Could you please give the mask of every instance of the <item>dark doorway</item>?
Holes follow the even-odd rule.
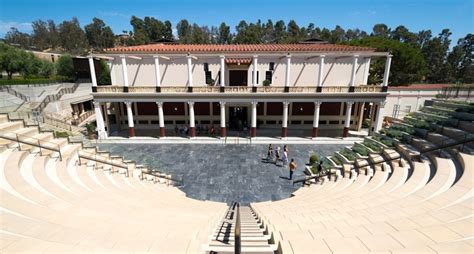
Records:
[[[246,107],[229,107],[229,127],[231,130],[244,131],[242,130],[248,129],[247,116],[248,108]]]
[[[229,73],[229,85],[232,86],[247,86],[247,79],[248,77],[247,70],[230,70]]]

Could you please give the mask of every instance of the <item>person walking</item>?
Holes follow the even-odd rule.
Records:
[[[297,167],[297,163],[294,160],[294,158],[292,158],[290,163],[289,166],[289,171],[290,169],[289,176],[289,180],[293,180],[292,179],[293,174]]]
[[[273,149],[272,144],[269,144],[268,148],[267,157],[267,161],[271,161],[273,158]]]
[[[280,160],[281,154],[280,147],[278,146],[275,151],[275,165],[277,165],[279,160]]]

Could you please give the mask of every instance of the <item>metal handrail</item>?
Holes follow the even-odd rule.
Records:
[[[4,135],[0,135],[0,139],[1,138],[16,142],[18,143],[18,150],[21,151],[21,143],[28,145],[34,146],[39,148],[39,151],[41,156],[43,155],[42,150],[43,149],[49,150],[51,151],[58,152],[60,160],[61,162],[62,160],[62,155],[59,144],[56,144],[38,139],[26,136],[23,137],[37,142],[31,142],[26,140],[22,140],[19,138],[23,136],[24,135],[15,134],[15,138]],[[44,146],[44,143],[55,145],[58,147],[56,148],[49,146]]]
[[[234,247],[234,253],[236,254],[240,254],[241,252],[241,228],[240,209],[240,205],[241,204],[237,203],[236,210],[236,222],[234,232],[234,240],[235,238]]]
[[[452,142],[448,144],[443,144],[436,147],[425,149],[421,151],[419,151],[419,155],[451,147],[466,144],[464,143],[474,142],[474,137],[472,138],[467,138],[461,141],[456,142]],[[401,159],[403,157],[399,156],[398,157],[385,160],[373,163],[367,161],[367,163],[362,166],[363,167],[373,166]],[[307,177],[303,179],[300,179],[293,181],[293,185],[296,183],[305,182],[314,179],[326,176],[330,176],[331,174],[329,171],[327,174],[323,175],[318,175]],[[360,167],[356,165],[352,165],[352,169],[359,169]],[[467,136],[469,134],[462,134]],[[419,159],[419,156],[415,156],[418,157]],[[461,136],[463,135],[458,135]]]
[[[177,179],[170,176],[169,178],[165,173],[155,171],[145,172],[141,171],[142,175],[144,174],[149,175],[160,178],[183,184],[184,183],[182,179],[180,180]],[[143,180],[143,175],[142,178]]]

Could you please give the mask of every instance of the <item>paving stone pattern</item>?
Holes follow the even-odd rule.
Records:
[[[243,204],[254,202],[284,199],[290,197],[291,193],[300,188],[301,184],[293,185],[289,178],[289,167],[278,166],[272,163],[267,163],[264,159],[267,153],[267,145],[220,145],[198,144],[99,144],[100,150],[106,150],[115,155],[121,155],[140,164],[145,164],[153,168],[183,179],[184,185],[180,187],[189,197],[201,200],[209,200],[230,203],[234,201],[239,201]],[[303,176],[304,167],[312,153],[316,153],[321,156],[330,155],[344,147],[344,145],[301,145],[289,145],[289,158],[295,158],[298,167],[292,178],[297,179]]]

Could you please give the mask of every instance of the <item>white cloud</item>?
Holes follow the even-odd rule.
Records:
[[[100,12],[99,14],[102,16],[117,17],[129,19],[131,16],[131,15],[118,12],[114,11],[111,11],[107,12]]]
[[[24,32],[31,32],[32,29],[31,24],[32,23],[26,22],[7,21],[0,20],[0,35],[3,35],[7,33],[13,27],[17,28],[19,31]]]

